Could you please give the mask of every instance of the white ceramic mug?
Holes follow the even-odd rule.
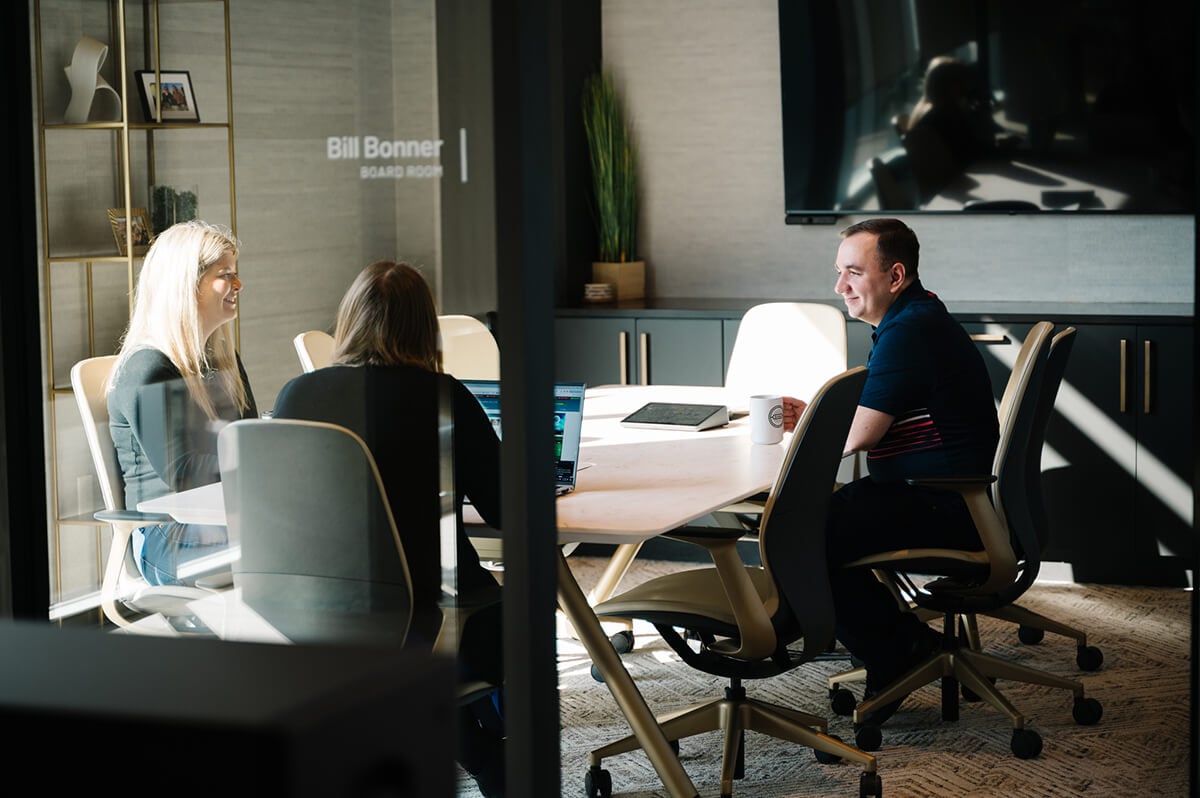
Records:
[[[751,431],[751,439],[753,443],[770,445],[779,443],[783,437],[784,428],[782,395],[755,395],[750,397],[749,411]]]

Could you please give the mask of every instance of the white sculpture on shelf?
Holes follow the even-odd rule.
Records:
[[[99,73],[107,55],[108,45],[93,38],[84,35],[77,44],[70,64],[63,68],[72,92],[64,117],[66,122],[72,124],[86,123],[92,115],[93,104],[96,108],[95,121],[119,121],[122,114],[120,96]]]

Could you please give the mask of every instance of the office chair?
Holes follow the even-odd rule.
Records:
[[[753,306],[743,316],[739,324],[725,379],[725,387],[729,392],[747,398],[756,394],[779,394],[805,399],[811,396],[830,378],[847,369],[847,336],[845,315],[838,307],[821,303],[773,302]],[[589,601],[595,605],[612,595],[640,549],[641,543],[619,544],[589,596]],[[750,535],[756,532],[766,498],[763,494],[720,509],[714,517],[719,522],[733,519],[733,525]],[[635,641],[632,628],[616,631],[610,639],[619,654],[633,651]],[[600,681],[599,669],[592,667],[593,677]]]
[[[438,316],[443,362],[443,370],[459,379],[500,379],[500,355],[497,342],[491,331],[481,320],[469,315],[450,314]],[[501,538],[472,537],[471,542],[484,565],[493,570],[502,570],[503,554]]]
[[[1059,332],[1051,339],[1045,374],[1038,396],[1033,431],[1038,437],[1031,439],[1026,449],[1028,460],[1026,467],[1031,475],[1028,503],[1031,522],[1037,524],[1040,550],[1044,550],[1049,534],[1041,481],[1031,476],[1041,471],[1040,461],[1045,432],[1065,370],[1076,332],[1073,326]],[[1035,644],[1041,641],[1046,630],[1076,640],[1076,663],[1081,670],[1095,671],[1103,664],[1103,654],[1099,648],[1088,645],[1086,632],[1066,625],[1013,603],[982,614],[1018,624],[1021,642]],[[851,715],[855,708],[854,696],[842,686],[853,681],[862,681],[866,674],[864,668],[858,667],[829,676],[828,683],[832,708],[838,715]],[[884,574],[880,574],[881,580],[890,587],[900,603],[914,612],[924,621],[931,621],[941,617],[939,612],[914,605],[910,597],[901,592],[900,587]],[[1025,568],[1023,564],[1019,579],[1021,593],[1035,581],[1039,568],[1035,566]],[[975,649],[979,649],[977,625],[973,614],[964,617],[964,626]],[[1009,394],[1009,400],[1002,405],[1002,413],[1011,413],[1012,398]],[[964,689],[964,697],[977,697],[968,689]]]
[[[848,365],[846,319],[840,308],[820,303],[779,302],[761,304],[750,308],[742,318],[731,354],[725,381],[725,389],[748,397],[757,394],[778,394],[806,400],[830,378],[845,371]],[[734,514],[749,532],[755,531],[766,495],[724,508],[718,512]]]
[[[329,333],[318,330],[310,330],[296,335],[293,339],[293,344],[305,373],[327,366],[332,362],[333,346],[333,338]]]
[[[414,647],[410,629],[419,632],[424,650],[452,659],[457,653],[459,627],[476,607],[448,607],[432,612],[414,613],[411,579],[398,528],[373,456],[362,439],[348,429],[329,423],[287,419],[261,420],[249,419],[229,424],[217,437],[230,545],[240,545],[240,557],[233,566],[233,582],[241,602],[290,643]],[[457,691],[461,707],[489,698],[500,686],[479,678],[460,682]],[[276,634],[257,639],[280,643]]]
[[[824,718],[747,697],[743,680],[775,677],[806,664],[825,651],[833,635],[833,608],[825,562],[825,517],[848,430],[866,377],[866,368],[858,367],[832,378],[815,392],[789,444],[788,452],[765,506],[758,540],[763,565],[745,567],[736,549],[740,531],[711,527],[685,527],[668,535],[707,549],[715,567],[688,570],[657,577],[594,607],[598,617],[636,618],[650,622],[686,665],[730,680],[724,697],[673,712],[657,719],[669,741],[718,729],[724,734],[721,795],[732,795],[732,780],[741,776],[746,730],[756,731],[812,748],[821,762],[849,759],[862,766],[861,795],[880,795],[882,786],[872,757],[828,735]],[[610,795],[612,778],[600,767],[603,759],[639,747],[632,735],[592,751],[585,787],[589,795]]]
[[[873,180],[880,209],[887,210],[913,209],[919,207],[915,186],[910,179],[905,179],[907,171],[907,154],[898,158],[893,157],[886,161],[879,157],[872,157],[868,163],[868,170]]]
[[[991,475],[961,475],[909,480],[910,484],[954,490],[963,495],[981,540],[983,550],[909,549],[866,556],[844,567],[870,568],[891,575],[918,609],[940,613],[943,623],[943,648],[854,709],[857,745],[864,750],[877,750],[883,738],[878,727],[864,721],[875,708],[890,703],[927,684],[941,680],[943,720],[957,720],[959,684],[1009,717],[1013,726],[1011,749],[1018,758],[1034,758],[1041,752],[1042,740],[1036,731],[1025,727],[1024,717],[992,684],[998,678],[1071,690],[1075,722],[1088,725],[1098,722],[1103,711],[1099,701],[1085,697],[1082,684],[980,652],[973,616],[1010,606],[1028,588],[1040,564],[1039,530],[1031,518],[1028,497],[1040,479],[1039,461],[1044,428],[1048,413],[1039,413],[1047,368],[1052,324],[1040,321],[1025,338],[1000,404],[1000,438]],[[926,576],[939,577],[922,585],[916,580]]]
[[[451,314],[438,316],[443,358],[443,370],[460,379],[500,379],[500,356],[497,342],[490,329],[475,316]]]
[[[140,527],[173,521],[171,516],[126,509],[123,478],[109,428],[106,387],[117,355],[93,357],[77,362],[70,371],[71,385],[100,487],[105,509],[94,513],[95,518],[108,524],[112,533],[101,585],[101,607],[106,618],[120,629],[141,634],[175,635],[188,632],[192,613],[186,606],[188,602],[211,595],[214,590],[227,586],[228,580],[225,575],[216,575],[203,582],[210,588],[171,585],[151,586],[143,578],[134,559],[131,541],[134,530]],[[167,626],[135,623],[157,614],[169,620]]]
[[[908,156],[908,162],[917,186],[919,203],[927,202],[946,187],[952,180],[962,174],[962,170],[955,160],[949,146],[939,132],[929,125],[918,124],[910,127],[906,124],[900,139]]]
[[[1088,644],[1086,632],[1059,622],[1014,603],[983,613],[989,616],[1017,624],[1019,640],[1027,644],[1035,644],[1041,641],[1046,631],[1073,639],[1076,644],[1076,664],[1081,670],[1094,671],[1100,668],[1103,662],[1103,653],[1099,648]],[[1040,476],[1040,460],[1045,434],[1076,335],[1076,328],[1069,327],[1055,334],[1051,342],[1044,382],[1039,394],[1033,430],[1039,438],[1032,440],[1027,452],[1029,474]],[[1040,478],[1031,478],[1027,499],[1029,522],[1036,526],[1040,552],[1044,551],[1050,535],[1049,522],[1045,508],[1042,482]],[[1020,580],[1027,589],[1037,577],[1038,565],[1022,569]]]
[[[472,316],[452,314],[438,317],[443,357],[443,367],[445,371],[461,379],[500,379],[499,350],[495,338],[484,323]],[[334,339],[328,332],[311,330],[299,334],[292,340],[303,369],[306,373],[328,365],[332,362]]]
[[[240,557],[233,565],[233,582],[242,602],[293,643],[356,643],[403,646],[413,619],[412,587],[400,537],[374,459],[363,441],[351,431],[334,424],[287,419],[245,419],[226,426],[218,435],[218,451],[230,544],[240,546]]]

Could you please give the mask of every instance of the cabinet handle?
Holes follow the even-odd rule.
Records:
[[[1143,412],[1147,415],[1151,413],[1151,358],[1152,348],[1150,339],[1143,340],[1144,349],[1143,356],[1144,363],[1143,382],[1144,386],[1143,405]]]
[[[618,337],[619,345],[619,380],[621,385],[629,385],[628,373],[627,348],[627,333],[621,330]]]
[[[978,343],[993,344],[1002,344],[1009,343],[1009,339],[1007,335],[1001,334],[991,334],[981,333],[970,335],[971,340]]]
[[[1120,343],[1119,378],[1119,413],[1127,413],[1127,395],[1128,343],[1127,339],[1121,338]]]
[[[639,334],[640,342],[640,384],[645,385],[649,385],[649,377],[648,379],[649,368],[648,364],[649,358],[649,334],[644,332]]]

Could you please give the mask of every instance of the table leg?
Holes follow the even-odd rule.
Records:
[[[687,775],[646,703],[607,637],[560,550],[558,589],[559,605],[575,629],[578,637],[604,676],[604,681],[628,721],[633,732],[671,796],[678,798],[696,798],[698,792]]]
[[[593,606],[610,598],[642,546],[642,541],[634,543],[619,544],[612,555],[610,560],[600,578],[588,597],[588,601]]]

